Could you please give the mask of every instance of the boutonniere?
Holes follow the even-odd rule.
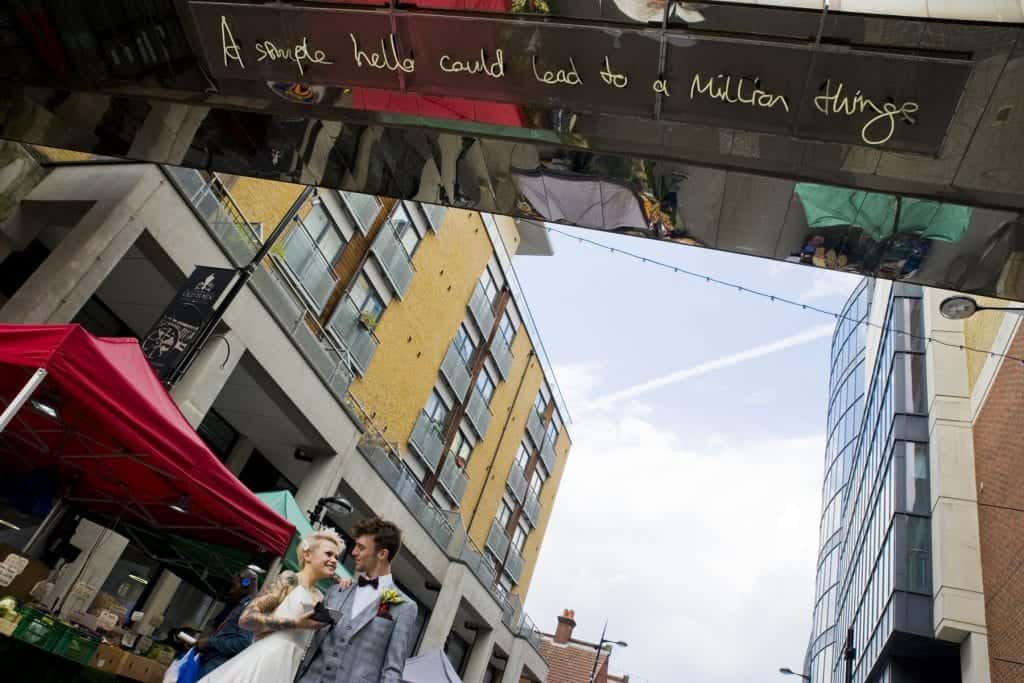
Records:
[[[381,594],[377,612],[377,616],[391,619],[390,610],[393,605],[402,604],[404,600],[398,591],[393,589],[386,589]]]

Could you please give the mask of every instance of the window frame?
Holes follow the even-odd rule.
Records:
[[[485,364],[481,369],[474,383],[475,388],[479,391],[486,404],[489,406],[496,390],[497,384]],[[485,391],[481,386],[482,383],[484,387],[490,387],[489,392]]]

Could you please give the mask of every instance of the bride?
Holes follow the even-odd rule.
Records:
[[[315,582],[333,577],[345,545],[333,531],[322,530],[313,532],[302,539],[298,554],[299,573],[283,572],[261,595],[250,602],[239,619],[239,626],[256,633],[253,644],[236,656],[201,679],[200,683],[272,683],[289,682],[294,679],[313,632],[325,624],[312,619],[314,605],[324,599]]]

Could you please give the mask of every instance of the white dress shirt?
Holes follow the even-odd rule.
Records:
[[[352,608],[351,617],[353,619],[372,604],[379,602],[379,597],[383,591],[395,587],[391,574],[378,577],[378,588],[376,589],[369,585],[361,587],[357,585],[355,589],[355,593],[352,600]]]

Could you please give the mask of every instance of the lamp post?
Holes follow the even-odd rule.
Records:
[[[627,643],[623,641],[613,641],[605,638],[607,626],[607,620],[604,626],[599,644],[597,646],[597,651],[590,679],[590,683],[595,683],[597,671],[600,659],[600,655],[603,649],[604,644],[617,645],[623,647],[628,647]]]
[[[316,528],[321,524],[323,517],[325,508],[329,506],[334,508],[338,508],[345,514],[351,514],[355,508],[346,498],[335,496],[320,498],[311,512],[309,517],[311,525]]]
[[[786,675],[798,676],[805,680],[809,682],[813,679],[807,674],[795,672],[787,667],[779,668],[779,673]]]
[[[972,297],[959,295],[946,298],[940,304],[939,310],[943,317],[953,320],[961,320],[969,318],[977,312],[986,310],[1006,312],[1024,316],[1024,307],[994,307],[982,306]]]

